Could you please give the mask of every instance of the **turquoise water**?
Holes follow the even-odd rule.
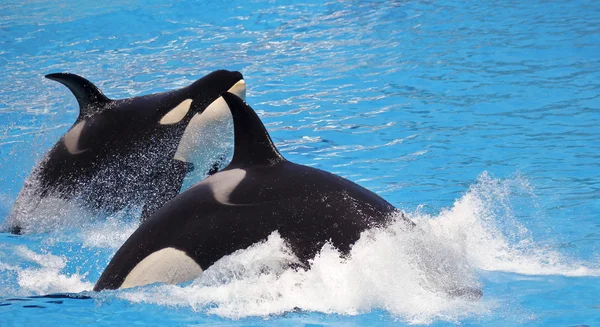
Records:
[[[89,291],[114,252],[137,225],[129,211],[100,220],[65,204],[57,225],[43,233],[20,236],[0,234],[0,320],[2,326],[126,325],[185,326],[359,326],[423,324],[433,325],[542,326],[600,325],[600,316],[600,58],[600,4],[590,0],[573,1],[301,1],[178,2],[170,5],[157,1],[115,1],[100,3],[2,1],[0,7],[0,222],[5,218],[32,167],[77,118],[75,98],[62,85],[43,79],[44,74],[63,71],[80,74],[95,82],[110,98],[121,98],[179,88],[215,69],[241,70],[248,84],[248,101],[258,112],[284,156],[293,161],[331,171],[371,189],[405,211],[422,229],[422,235],[404,235],[397,226],[367,232],[357,244],[348,260],[340,262],[334,249],[324,248],[308,273],[278,269],[263,272],[249,261],[277,262],[286,252],[277,235],[220,263],[199,280],[179,286],[154,286],[96,294]],[[431,285],[459,283],[467,279],[480,284],[485,295],[478,301],[447,298]],[[52,293],[76,293],[92,299],[27,298]]]

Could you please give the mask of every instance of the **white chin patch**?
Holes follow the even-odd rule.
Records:
[[[84,127],[87,121],[83,120],[78,123],[66,133],[63,139],[64,144],[67,149],[69,153],[75,155],[86,151],[87,149],[82,150],[78,148],[79,141]]]
[[[232,86],[228,91],[229,92],[236,95],[237,96],[245,101],[246,99],[246,84],[244,80],[242,79]]]
[[[165,125],[174,124],[179,122],[185,117],[189,110],[193,100],[191,99],[186,99],[178,105],[172,109],[166,114],[161,118],[160,123],[161,125]]]
[[[232,117],[229,108],[223,98],[221,96],[209,105],[204,112],[194,115],[184,131],[176,152],[174,158],[181,161],[194,163],[195,168],[200,168],[206,165],[206,161],[219,156],[223,153],[223,141],[233,137]]]
[[[122,289],[145,285],[159,282],[169,284],[176,284],[195,279],[202,275],[203,271],[199,265],[183,251],[169,247],[160,250],[151,254],[138,263],[127,276],[120,287]]]

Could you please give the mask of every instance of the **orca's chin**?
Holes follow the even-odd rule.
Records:
[[[228,92],[234,94],[245,101],[246,99],[246,82],[242,79],[241,79],[228,90]]]

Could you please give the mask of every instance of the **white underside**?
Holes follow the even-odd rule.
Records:
[[[233,129],[232,118],[230,110],[223,98],[219,97],[206,108],[203,113],[196,114],[191,120],[187,126],[183,134],[174,157],[177,160],[194,163],[194,167],[201,168],[207,164],[207,160],[217,157],[223,153],[223,140],[229,139],[233,139]],[[245,100],[246,86],[244,80],[241,80],[233,86],[228,91]]]
[[[175,284],[187,281],[192,280],[202,275],[203,270],[198,264],[183,251],[169,247],[160,250],[151,254],[138,263],[126,277],[120,288],[128,288],[155,283]]]
[[[218,147],[218,145],[227,133],[231,133],[228,122],[232,121],[232,116],[223,98],[219,97],[202,113],[195,115],[188,124],[181,139],[173,159],[175,159],[186,162],[191,162],[195,164],[204,160],[210,153],[213,148]]]

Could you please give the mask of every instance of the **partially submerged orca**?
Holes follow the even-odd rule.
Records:
[[[219,117],[212,108],[214,102],[222,92],[228,91],[245,98],[246,87],[241,73],[221,70],[209,74],[186,87],[173,91],[117,100],[110,100],[91,82],[77,75],[65,73],[50,74],[45,77],[66,85],[75,96],[80,108],[80,114],[72,127],[61,138],[34,169],[26,181],[7,220],[6,227],[16,233],[34,226],[28,226],[28,217],[45,198],[51,197],[68,200],[75,199],[85,207],[111,213],[132,205],[143,206],[142,219],[147,217],[179,193],[185,176],[193,169],[208,173],[214,173],[223,155],[206,144],[220,138],[217,134],[204,139],[207,132],[215,131],[215,124],[227,117]]]
[[[287,161],[277,150],[264,126],[254,111],[240,98],[230,93],[224,93],[217,101],[220,109],[230,112],[233,117],[234,131],[234,157],[227,167],[197,184],[168,202],[138,228],[117,252],[95,285],[94,290],[126,288],[159,282],[174,284],[194,279],[222,257],[266,239],[273,231],[278,231],[304,266],[316,255],[325,243],[329,242],[343,253],[347,254],[362,232],[369,228],[383,225],[399,212],[395,207],[374,193],[348,180],[327,172]]]

